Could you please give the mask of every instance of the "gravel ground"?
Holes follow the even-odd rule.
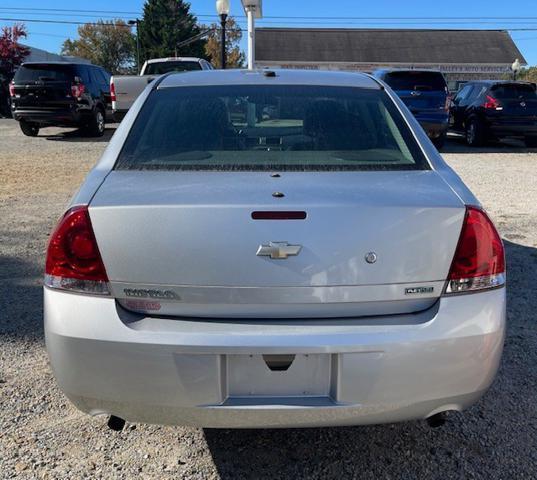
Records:
[[[537,478],[537,300],[534,277],[537,266],[537,151],[528,152],[516,143],[469,151],[455,138],[447,143],[445,156],[489,210],[506,241],[509,272],[508,336],[500,373],[489,393],[475,406],[463,414],[453,414],[445,427],[431,431],[423,422],[368,427],[297,430],[261,430],[239,431],[132,425],[119,434],[107,430],[104,418],[91,418],[76,411],[58,389],[49,368],[43,340],[41,282],[46,238],[76,188],[104,149],[112,130],[102,139],[79,138],[67,130],[45,129],[38,138],[23,137],[14,121],[0,120],[0,402],[0,478],[159,478],[420,478],[483,478],[490,479]]]

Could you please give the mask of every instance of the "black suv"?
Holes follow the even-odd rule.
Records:
[[[28,136],[36,136],[40,128],[48,126],[71,127],[78,127],[91,136],[100,136],[104,133],[106,120],[112,117],[110,89],[110,74],[100,67],[88,64],[80,64],[61,62],[48,62],[46,63],[24,63],[18,69],[10,86],[11,104],[13,116],[20,124],[22,132]]]
[[[473,81],[465,84],[455,97],[451,109],[451,117],[450,121],[452,129],[465,134],[467,143],[472,146],[482,146],[490,140],[494,140],[506,137],[518,137],[523,139],[528,147],[537,147],[537,98],[536,85],[532,83],[511,81]]]

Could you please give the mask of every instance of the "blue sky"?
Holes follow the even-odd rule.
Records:
[[[530,65],[537,65],[537,15],[536,0],[452,0],[446,1],[416,0],[404,2],[399,0],[335,0],[331,1],[309,0],[264,0],[264,20],[257,25],[274,26],[347,27],[422,28],[462,28],[509,29],[513,38]],[[94,21],[100,18],[113,18],[113,13],[101,13],[73,12],[72,10],[94,10],[125,12],[115,16],[126,19],[135,18],[135,12],[141,12],[144,0],[125,0],[112,2],[108,0],[47,0],[2,0],[0,7],[0,18],[10,18],[76,21]],[[59,52],[62,43],[67,37],[76,38],[76,25],[26,22],[30,34],[26,44],[54,52]],[[203,22],[208,23],[215,20],[215,0],[191,0],[192,10]],[[236,16],[243,15],[240,0],[231,0],[231,13]],[[33,8],[68,9],[71,12],[43,12],[29,11]],[[0,20],[0,26],[9,25],[14,22]],[[443,20],[421,19],[424,17],[444,18]],[[413,17],[412,21],[403,19]],[[296,17],[292,18],[278,18],[274,17]],[[373,17],[382,17],[382,21]]]

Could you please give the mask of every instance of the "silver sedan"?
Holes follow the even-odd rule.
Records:
[[[405,106],[387,86],[365,74],[274,70],[270,71],[212,71],[165,75],[152,82],[137,100],[51,236],[47,256],[44,294],[46,342],[55,375],[63,391],[78,408],[92,415],[107,414],[114,429],[126,421],[211,427],[296,427],[353,425],[424,419],[440,424],[445,411],[462,410],[477,401],[492,383],[501,357],[505,326],[505,262],[502,242],[490,219],[458,176],[448,167]]]

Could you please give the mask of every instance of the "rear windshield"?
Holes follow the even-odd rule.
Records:
[[[197,62],[177,61],[173,62],[152,63],[148,64],[145,69],[144,74],[149,75],[160,75],[172,72],[192,71],[197,70],[202,70],[201,65]]]
[[[493,86],[491,90],[495,98],[500,99],[537,99],[537,95],[536,90],[534,86],[529,84],[500,84],[500,85]]]
[[[71,81],[74,75],[72,65],[57,65],[37,64],[35,65],[22,65],[17,71],[14,77],[15,83],[29,83],[47,81]]]
[[[428,169],[428,165],[403,118],[384,91],[344,87],[292,86],[234,86],[225,86],[164,88],[151,93],[132,127],[116,165],[116,169],[132,169],[254,171],[286,170],[291,171],[318,170],[405,170]]]
[[[393,72],[386,74],[385,81],[393,90],[400,91],[408,90],[413,91],[447,91],[447,85],[443,76],[440,72],[407,71],[402,72]]]

